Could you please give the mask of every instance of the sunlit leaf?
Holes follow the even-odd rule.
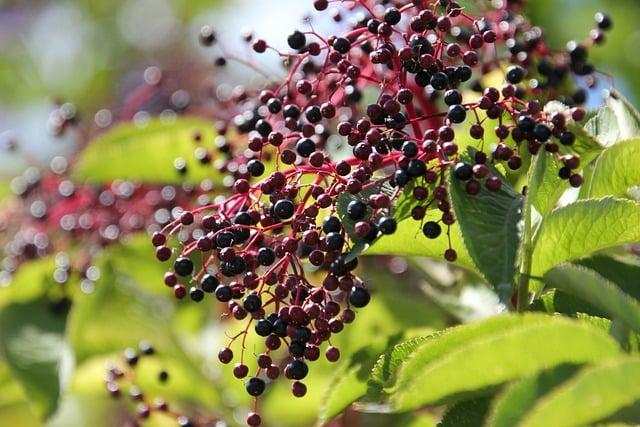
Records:
[[[155,119],[141,127],[132,123],[117,125],[91,142],[83,151],[74,168],[74,178],[93,183],[107,183],[117,179],[126,179],[138,182],[167,183],[179,183],[185,181],[198,181],[207,178],[220,182],[221,176],[210,166],[201,165],[193,154],[198,144],[193,138],[196,133],[200,134],[202,147],[210,147],[216,135],[211,122],[196,118],[179,118],[169,124]],[[183,158],[187,164],[187,172],[183,177],[174,167],[175,158]]]
[[[616,359],[583,369],[574,377],[540,399],[529,413],[519,425],[524,427],[570,426],[590,425],[601,420],[640,399],[640,384],[637,380],[640,376],[640,359],[624,357]]]
[[[595,200],[581,200],[566,206],[553,210],[543,221],[535,236],[535,244],[532,261],[532,276],[541,276],[552,267],[566,261],[585,257],[596,251],[610,247],[640,241],[640,204],[632,201],[608,197]]]

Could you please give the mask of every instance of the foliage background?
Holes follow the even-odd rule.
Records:
[[[0,140],[4,144],[13,139],[19,143],[18,151],[0,153],[0,177],[8,179],[29,165],[46,165],[51,155],[72,152],[77,142],[71,137],[55,141],[47,132],[45,124],[53,101],[73,101],[82,116],[90,118],[100,109],[121,106],[127,94],[141,82],[145,67],[155,64],[176,78],[180,86],[197,96],[196,85],[218,71],[211,67],[212,54],[195,44],[197,31],[203,23],[214,24],[226,44],[235,51],[245,49],[238,36],[243,26],[252,26],[261,37],[283,41],[288,30],[300,24],[299,17],[311,2],[298,0],[240,1],[206,0],[106,0],[30,1],[0,1]],[[214,359],[223,337],[213,306],[176,304],[159,285],[164,270],[151,261],[132,264],[131,259],[148,260],[148,242],[140,240],[114,250],[102,268],[103,280],[115,286],[80,298],[81,306],[68,321],[84,325],[83,331],[68,332],[76,354],[76,374],[66,379],[71,383],[58,412],[48,421],[49,426],[118,425],[128,409],[113,403],[102,389],[103,364],[116,351],[143,338],[163,336],[156,343],[164,355],[146,368],[152,393],[181,399],[225,415],[229,419],[242,419],[243,413],[233,413],[230,408],[248,403],[238,381],[231,379],[227,369],[221,370]],[[370,343],[370,336],[388,336],[413,328],[440,328],[457,318],[490,315],[496,304],[481,288],[467,287],[459,290],[462,307],[444,309],[432,301],[441,290],[474,280],[417,260],[410,271],[406,260],[397,258],[380,270],[371,263],[366,270],[377,293],[374,302],[364,311],[355,328],[341,335],[344,354]],[[533,22],[543,27],[553,45],[560,46],[573,37],[587,36],[594,11],[606,10],[615,22],[607,44],[592,51],[598,69],[616,76],[615,86],[637,105],[640,100],[640,26],[640,4],[635,0],[531,0],[528,5]],[[309,425],[313,420],[332,366],[313,368],[307,397],[293,405],[283,383],[265,399],[264,410],[267,421],[278,418],[278,425]],[[26,402],[24,391],[11,379],[5,361],[0,360],[0,419],[5,425],[37,426],[36,409]],[[28,293],[46,286],[51,267],[45,260],[15,283]],[[226,76],[215,77],[235,84],[254,78],[241,69],[233,67]],[[167,386],[157,386],[154,375],[159,366],[169,366],[173,377]],[[22,296],[0,289],[0,306]],[[380,417],[362,420],[369,425],[388,423],[392,420]],[[589,100],[594,106],[600,103],[597,89]],[[414,274],[428,267],[431,277]],[[389,282],[406,289],[389,291]],[[4,318],[2,327],[11,326],[10,319]],[[386,348],[387,341],[380,341],[380,349]],[[166,420],[153,420],[161,426]],[[290,20],[290,25],[278,24]]]

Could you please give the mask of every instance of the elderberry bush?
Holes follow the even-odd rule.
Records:
[[[302,425],[312,418],[320,424],[353,425],[591,425],[603,422],[637,422],[638,334],[640,330],[637,285],[640,234],[639,175],[640,114],[590,58],[615,25],[607,13],[596,13],[589,34],[552,49],[543,30],[526,17],[526,1],[418,0],[306,0],[315,17],[290,25],[284,40],[269,40],[247,30],[242,35],[248,56],[226,46],[228,36],[212,25],[204,25],[192,42],[211,55],[216,70],[237,63],[267,78],[229,89],[223,73],[207,77],[191,95],[176,86],[180,79],[153,66],[144,71],[144,83],[125,98],[112,128],[88,131],[77,154],[52,161],[50,171],[29,170],[12,182],[14,200],[0,211],[4,259],[0,279],[7,279],[13,302],[6,309],[0,288],[0,332],[9,342],[0,346],[30,396],[54,396],[38,409],[48,417],[68,390],[32,380],[16,349],[33,349],[23,338],[38,331],[34,360],[55,371],[64,363],[67,342],[77,362],[76,374],[107,365],[100,378],[118,409],[119,424],[205,426],[221,424]],[[47,126],[56,135],[87,130],[69,103],[53,111]],[[81,278],[80,294],[71,286],[24,286],[51,276],[57,284],[71,283],[77,272]],[[588,105],[604,86],[603,108],[589,112]],[[279,78],[266,69],[267,56],[280,60]],[[73,376],[70,393],[89,387]],[[51,271],[24,274],[40,262]],[[145,108],[158,109],[159,117],[149,119]],[[70,381],[60,373],[54,384]],[[296,413],[294,422],[279,414]],[[134,246],[142,234],[145,247]],[[284,388],[289,394],[272,400]]]
[[[361,250],[396,232],[399,219],[396,208],[400,200],[411,205],[409,214],[424,239],[448,238],[455,221],[447,180],[461,181],[470,199],[484,191],[500,193],[503,183],[499,170],[517,170],[537,156],[548,152],[557,160],[556,185],[566,179],[573,188],[582,185],[579,151],[571,150],[576,138],[573,128],[585,118],[585,90],[574,84],[577,78],[593,83],[597,74],[587,55],[591,47],[603,41],[602,32],[610,28],[602,14],[597,16],[596,28],[585,42],[569,41],[565,50],[553,51],[547,47],[542,29],[531,25],[522,14],[520,2],[504,2],[500,8],[478,7],[451,1],[378,2],[364,0],[338,3],[332,19],[344,23],[342,33],[318,34],[313,28],[293,29],[287,38],[288,50],[278,51],[265,39],[246,37],[256,54],[278,55],[283,59],[287,77],[262,89],[245,88],[240,97],[219,106],[229,118],[220,129],[247,136],[246,176],[234,181],[233,194],[216,203],[189,210],[152,235],[158,261],[171,263],[164,280],[178,299],[187,297],[197,303],[210,296],[227,305],[228,314],[247,325],[220,350],[219,359],[224,365],[234,362],[233,375],[246,381],[246,393],[257,398],[281,375],[291,381],[292,394],[303,397],[309,364],[322,356],[335,363],[341,351],[330,343],[371,299],[366,280],[356,273]],[[247,333],[263,336],[264,350],[257,355],[257,371],[249,371],[244,343]],[[198,228],[200,237],[176,245],[171,236],[183,230]],[[200,43],[214,48],[219,39],[208,25],[201,30]],[[448,246],[440,255],[449,262],[457,261],[459,248],[452,247],[450,237]],[[553,100],[567,107],[553,111],[543,107]],[[247,424],[260,425],[260,416],[251,413]],[[309,280],[309,268],[320,273],[321,280]],[[314,7],[323,12],[330,2],[316,1]],[[436,218],[425,220],[428,210],[440,211]],[[284,366],[272,358],[273,353],[284,359]]]

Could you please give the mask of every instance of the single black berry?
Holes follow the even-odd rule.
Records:
[[[289,354],[293,357],[301,357],[304,355],[304,351],[306,346],[304,342],[295,340],[292,340],[288,347]],[[302,379],[300,378],[294,378],[297,379]]]
[[[419,150],[418,149],[418,145],[413,141],[405,141],[402,145],[402,146],[401,150],[404,156],[411,158],[417,156]]]
[[[431,85],[434,89],[439,90],[445,90],[449,82],[449,80],[446,73],[441,72],[437,72],[431,77],[430,82]]]
[[[595,14],[595,20],[597,25],[599,29],[604,30],[608,30],[612,27],[612,23],[611,19],[608,15],[601,12],[599,12]]]
[[[506,76],[506,79],[509,83],[516,84],[520,83],[523,80],[524,76],[524,70],[522,67],[515,65],[517,66],[512,66],[508,68]]]
[[[451,89],[451,90],[446,91],[444,95],[444,101],[446,105],[451,106],[462,103],[462,96],[459,90],[455,89]]]
[[[177,274],[184,277],[189,275],[193,272],[194,266],[192,261],[188,258],[184,257],[179,257],[181,258],[177,258],[174,264],[174,269]]]
[[[204,297],[204,292],[202,289],[195,287],[191,287],[189,293],[190,297],[193,301],[198,302],[202,301]]]
[[[572,132],[566,131],[560,134],[559,140],[561,144],[566,145],[571,145],[573,144],[575,140],[575,136]]]
[[[458,162],[454,167],[454,174],[456,178],[461,180],[466,181],[472,178],[473,174],[473,168],[470,164],[463,162]]]
[[[389,24],[390,25],[395,25],[399,23],[401,19],[401,15],[400,11],[396,8],[395,7],[391,7],[385,10],[384,18],[385,22]]]
[[[466,112],[465,108],[461,105],[457,104],[459,105],[454,105],[449,108],[447,118],[453,123],[461,123],[465,120],[466,116]]]
[[[311,123],[319,123],[322,118],[322,113],[320,107],[319,107],[315,105],[308,107],[305,111],[305,116],[307,120]]]
[[[293,360],[288,363],[285,369],[286,375],[292,379],[299,380],[303,379],[307,376],[308,372],[308,367],[304,361],[300,360]]]
[[[306,42],[306,38],[305,34],[297,30],[288,36],[287,41],[288,45],[293,49],[298,50],[302,49],[305,46]]]
[[[340,221],[337,217],[333,216],[327,216],[323,221],[323,223],[322,228],[325,233],[335,232],[339,232],[341,230],[342,226]]]
[[[296,144],[295,148],[297,153],[302,157],[307,158],[314,152],[316,148],[315,143],[310,138],[304,138],[299,140]]]
[[[534,135],[537,140],[541,142],[546,142],[551,136],[551,130],[545,124],[539,123],[540,124],[536,124],[533,130]]]
[[[247,164],[247,169],[250,174],[254,177],[258,177],[262,175],[264,173],[265,169],[265,168],[264,164],[260,161],[256,159],[251,159]]]
[[[274,213],[277,218],[281,220],[286,220],[292,217],[294,213],[295,207],[292,201],[287,199],[281,199],[276,202],[274,206]]]
[[[261,119],[256,122],[255,128],[258,133],[263,137],[266,138],[272,130],[272,128],[271,124],[267,121],[263,119]]]
[[[265,337],[269,335],[273,332],[273,325],[268,320],[264,319],[261,319],[256,322],[255,329],[256,333],[260,336]]]
[[[262,379],[255,377],[249,379],[245,386],[248,394],[252,396],[259,396],[264,392],[265,388],[265,383]]]
[[[359,200],[354,200],[348,203],[347,209],[347,213],[351,219],[355,220],[359,220],[364,218],[367,212],[367,205],[363,202]]]
[[[433,221],[429,221],[424,224],[423,228],[423,232],[426,237],[430,239],[434,239],[438,237],[441,233],[441,228],[439,224]]]
[[[380,218],[377,224],[378,230],[383,234],[389,235],[394,233],[397,228],[397,223],[394,218],[384,216]]]
[[[227,285],[219,285],[215,290],[215,295],[217,299],[221,302],[227,302],[231,300],[233,295],[233,292],[231,287]]]
[[[409,161],[407,169],[407,173],[412,177],[416,178],[421,176],[425,174],[427,170],[425,163],[421,160],[413,159]]]
[[[403,170],[397,170],[394,174],[394,182],[396,186],[400,187],[404,187],[411,179],[411,177],[408,172],[407,172]]]
[[[351,305],[357,308],[361,308],[366,306],[370,301],[370,295],[367,289],[361,287],[353,286],[349,294],[349,301]]]
[[[264,247],[264,248],[259,249],[258,253],[257,254],[257,259],[260,265],[267,266],[272,265],[276,258],[275,253],[271,248]]]
[[[261,309],[262,303],[261,298],[256,294],[249,294],[243,301],[243,306],[246,311],[250,313],[256,312],[257,311]]]
[[[207,274],[205,274],[202,279],[200,283],[200,286],[203,291],[209,293],[214,292],[218,285],[219,285],[219,281],[215,275]]]
[[[343,54],[346,54],[351,48],[351,44],[348,39],[341,37],[339,37],[334,40],[332,47],[337,51]]]
[[[328,249],[333,250],[339,250],[343,247],[344,243],[344,239],[342,235],[340,233],[336,232],[332,232],[327,234],[326,239],[326,245]]]
[[[532,132],[536,124],[534,119],[530,116],[524,115],[522,115],[518,117],[517,125],[520,130],[524,132]]]

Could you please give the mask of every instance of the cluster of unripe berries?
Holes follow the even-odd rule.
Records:
[[[127,236],[141,232],[152,233],[171,221],[182,212],[182,206],[193,206],[204,193],[204,189],[189,185],[178,186],[166,185],[135,184],[128,181],[115,181],[108,185],[91,185],[75,183],[66,173],[67,160],[57,156],[51,163],[51,171],[41,171],[33,167],[12,181],[11,186],[16,197],[0,213],[0,229],[8,239],[1,241],[4,256],[0,272],[11,276],[23,262],[55,254],[58,268],[54,273],[55,282],[65,283],[72,268],[79,269],[88,280],[92,275],[84,272],[91,267],[92,258],[102,248],[120,241]],[[81,241],[85,249],[72,261],[65,252]],[[208,198],[201,203],[209,203]]]
[[[554,153],[564,164],[558,176],[580,186],[579,160],[570,147],[576,141],[570,125],[586,116],[579,106],[586,98],[584,89],[570,89],[572,72],[595,82],[594,69],[587,61],[587,47],[603,40],[600,32],[585,43],[570,42],[565,51],[553,52],[546,46],[541,28],[531,26],[519,12],[523,2],[505,1],[499,9],[488,8],[478,15],[469,14],[463,4],[448,0],[358,0],[335,3],[345,9],[331,12],[333,20],[350,25],[344,33],[325,37],[312,30],[293,30],[286,40],[290,50],[282,53],[250,33],[244,37],[256,53],[273,52],[281,56],[289,72],[284,79],[261,90],[241,89],[233,99],[219,99],[220,108],[232,116],[221,129],[233,129],[246,136],[248,152],[241,159],[248,174],[234,180],[234,195],[221,202],[187,212],[152,237],[159,260],[175,262],[164,280],[179,299],[188,295],[197,302],[210,293],[227,306],[234,319],[248,319],[246,328],[218,355],[224,364],[235,359],[231,344],[252,330],[264,339],[265,351],[258,356],[256,373],[246,382],[247,392],[256,397],[263,393],[267,382],[279,376],[281,366],[272,355],[282,346],[287,349],[278,356],[285,362],[283,374],[292,381],[293,395],[304,396],[307,362],[318,359],[321,345],[355,318],[352,307],[364,307],[370,298],[364,282],[354,274],[360,248],[396,231],[400,220],[394,208],[399,198],[411,199],[410,216],[420,222],[424,236],[435,240],[455,222],[446,185],[448,176],[464,181],[468,195],[501,190],[502,182],[493,166],[503,161],[511,171],[522,167],[522,151]],[[183,229],[199,230],[196,237],[172,251],[169,237]],[[233,373],[240,379],[249,375],[243,347]],[[219,42],[211,27],[203,27],[199,41],[209,47]],[[501,87],[482,87],[484,76],[500,73],[505,77]],[[568,106],[565,112],[548,113],[542,106],[555,98]],[[476,150],[469,159],[459,148],[460,137],[473,140]],[[309,268],[324,273],[322,283],[309,283],[305,274]],[[609,18],[599,13],[596,18],[600,31],[610,28]],[[331,361],[338,359],[339,351],[329,343],[324,355]],[[312,2],[317,11],[325,11],[333,1],[319,0]],[[450,246],[443,255],[448,261],[456,261],[456,250]],[[430,209],[442,212],[438,220],[424,221]],[[249,425],[260,425],[260,416],[253,412],[248,419]],[[234,57],[217,58],[218,66]]]

